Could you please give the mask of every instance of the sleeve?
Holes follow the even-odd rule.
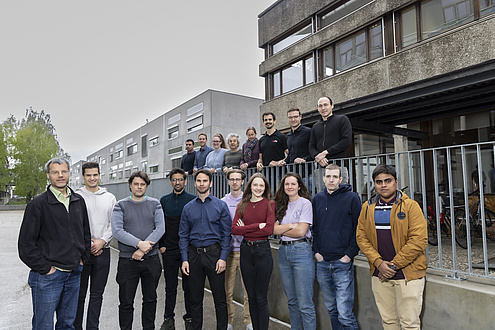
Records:
[[[193,169],[198,169],[198,161],[199,149],[195,154],[194,163],[193,165]]]
[[[164,247],[166,247],[165,242],[165,232],[161,237],[158,242],[158,246],[159,248]],[[161,196],[163,197],[160,200],[160,205],[161,203],[163,214],[165,211],[165,196]],[[165,217],[164,220],[165,222]]]
[[[231,217],[230,212],[226,203],[220,200],[221,206],[220,230],[221,232],[221,248],[220,259],[227,261],[227,258],[230,251],[231,233],[231,225],[232,221]]]
[[[351,237],[349,245],[345,251],[345,253],[348,257],[352,259],[358,254],[359,248],[356,241],[356,230],[361,209],[360,197],[355,193],[351,193],[354,195],[351,202],[351,212],[352,228]]]
[[[399,268],[403,268],[407,266],[415,260],[423,253],[427,246],[427,223],[419,206],[416,202],[413,202],[409,210],[409,223],[408,238],[406,244],[397,253],[392,262]]]
[[[318,153],[317,148],[317,143],[315,135],[315,127],[313,126],[310,133],[310,137],[308,149],[310,155],[312,159],[314,159]],[[316,123],[315,125],[317,125]]]
[[[280,136],[282,143],[283,149],[284,151],[288,149],[287,140],[287,139],[286,135],[281,133]]]
[[[237,222],[240,218],[240,215],[236,209],[236,214],[232,222],[232,226],[231,230],[233,235],[245,235],[249,233],[258,232],[257,236],[267,236],[273,233],[274,224],[275,220],[274,203],[273,201],[270,201],[266,209],[265,214],[260,214],[258,220],[253,223],[247,225],[241,226],[236,226]],[[259,228],[259,223],[265,222],[267,225],[262,229]],[[246,211],[243,215],[246,216]],[[264,219],[262,217],[263,215]]]
[[[266,214],[266,218],[265,223],[266,221],[266,226],[262,229],[260,231],[267,236],[271,235],[273,232],[275,220],[275,204],[273,200],[270,200],[267,209]]]
[[[239,208],[237,208],[236,211],[231,227],[231,233],[234,235],[240,235],[244,236],[246,234],[254,231],[258,229],[259,229],[259,224],[258,222],[248,225],[241,226],[237,226],[237,223],[239,219],[243,220],[240,215]],[[245,209],[244,216],[246,216],[246,210]]]
[[[301,223],[307,223],[311,225],[313,224],[313,210],[311,202],[306,199],[305,198],[305,202],[302,206],[301,215],[299,221]]]
[[[188,220],[189,209],[186,204],[183,210],[180,221],[179,230],[179,247],[182,259],[182,261],[188,261],[188,252],[190,237],[190,224]]]
[[[310,154],[309,149],[308,147],[311,136],[311,129],[307,128],[309,129],[302,130],[304,131],[302,132],[304,135],[302,139],[304,144],[304,141],[307,141],[308,145],[303,145],[302,147],[305,152],[304,156],[302,158],[306,160],[306,161],[310,161],[314,159],[313,158]]]
[[[341,118],[339,134],[340,134],[340,141],[332,145],[329,149],[327,149],[328,153],[327,158],[329,158],[333,155],[343,152],[350,146],[352,138],[352,127],[350,121],[346,116],[342,116]]]
[[[383,258],[373,246],[368,236],[370,234],[366,230],[366,226],[365,222],[369,220],[367,220],[368,205],[367,201],[362,207],[359,217],[356,232],[356,239],[358,246],[370,263],[374,265],[375,260]]]
[[[107,246],[109,244],[113,237],[112,233],[111,222],[111,218],[112,212],[116,203],[116,199],[114,195],[112,194],[111,193],[110,205],[109,205],[107,214],[108,218],[107,228],[104,233],[102,237],[103,240],[105,240]]]
[[[259,145],[259,141],[258,141],[252,151],[252,157],[250,161],[248,163],[248,167],[254,167],[257,165],[259,158],[260,150]]]
[[[44,257],[37,246],[36,242],[40,232],[41,224],[41,213],[38,207],[31,202],[27,206],[23,218],[18,239],[18,250],[20,259],[32,270],[41,274],[47,274],[51,268],[51,264]]]
[[[91,235],[89,221],[88,214],[86,206],[84,199],[80,195],[80,199],[83,205],[83,209],[82,218],[83,222],[84,240],[85,248],[84,255],[81,256],[81,261],[82,259],[83,264],[89,261],[91,253]]]
[[[155,243],[156,244],[159,242],[160,238],[164,235],[165,231],[164,215],[163,210],[161,204],[157,201],[155,210],[154,215],[154,223],[155,229],[150,233],[146,239],[146,241],[150,241]]]
[[[123,210],[120,202],[115,204],[112,214],[111,219],[112,231],[115,238],[121,243],[137,248],[137,244],[139,243],[140,239],[125,231],[123,227],[124,217],[124,210]]]

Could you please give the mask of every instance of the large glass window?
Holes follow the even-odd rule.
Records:
[[[383,45],[382,30],[382,26],[381,22],[371,26],[369,29],[370,47],[370,60],[372,60],[380,57],[383,56]]]
[[[294,63],[288,68],[282,70],[282,92],[285,93],[300,87],[303,85],[303,72],[302,67],[303,61],[299,61]]]
[[[280,95],[280,73],[278,70],[277,72],[273,74],[273,96],[276,97]]]
[[[480,0],[480,6],[481,16],[487,15],[491,13],[495,12],[495,0]]]
[[[128,146],[127,149],[127,154],[128,156],[133,154],[137,153],[138,148],[137,144],[133,144],[135,145]]]
[[[350,0],[343,3],[334,9],[330,9],[330,11],[322,15],[320,21],[320,29],[321,29],[328,25],[349,14],[363,5],[367,2],[360,0]]]
[[[335,49],[336,47],[336,73],[356,66],[366,62],[366,43],[365,32],[363,31],[359,33],[354,35],[349,38],[337,43]]]
[[[313,57],[311,56],[305,60],[305,84],[309,84],[314,82],[315,78],[314,65]]]
[[[324,73],[323,71],[323,76],[326,77],[333,75],[333,49],[332,47],[328,47],[323,50],[323,62],[324,62],[323,67]]]
[[[463,24],[474,19],[473,0],[432,0],[428,1],[421,2],[422,40],[433,36],[441,32]]]
[[[275,54],[285,48],[310,35],[312,32],[312,26],[313,25],[309,24],[308,25],[298,31],[278,42],[273,45],[273,54]]]
[[[200,115],[200,116],[190,119],[188,119],[187,124],[187,133],[192,132],[203,128],[203,115]]]
[[[409,45],[413,44],[417,42],[417,36],[416,13],[416,7],[410,7],[410,8],[403,10],[401,14],[401,19],[402,41],[402,47],[405,47]]]

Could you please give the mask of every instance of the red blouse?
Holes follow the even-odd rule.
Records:
[[[257,202],[248,202],[245,209],[243,218],[244,226],[238,226],[237,222],[241,217],[238,209],[237,209],[232,225],[232,235],[243,235],[245,240],[254,241],[266,239],[273,233],[275,217],[275,205],[273,200],[269,201],[265,198]],[[266,223],[266,226],[262,229],[258,228],[260,223]]]

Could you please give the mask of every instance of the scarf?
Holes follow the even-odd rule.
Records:
[[[245,144],[246,146],[246,147],[243,152],[243,156],[244,162],[249,163],[247,162],[251,161],[252,155],[252,151],[258,142],[258,139],[256,138],[252,141],[248,139]]]

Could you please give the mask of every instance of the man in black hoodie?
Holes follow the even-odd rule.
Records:
[[[179,239],[179,225],[182,211],[185,205],[197,196],[185,192],[185,186],[187,183],[187,176],[185,170],[178,168],[173,168],[169,175],[170,184],[174,190],[169,194],[163,196],[160,200],[165,216],[165,233],[159,241],[159,249],[162,254],[163,265],[166,288],[164,322],[159,330],[171,330],[175,329],[174,311],[176,303],[178,280],[178,271],[182,264],[178,243]],[[182,276],[182,287],[184,292],[184,296],[186,313],[183,317],[186,330],[191,328],[190,299],[188,276]]]
[[[324,167],[331,163],[330,159],[346,158],[346,149],[350,146],[352,138],[352,127],[348,118],[344,115],[339,115],[333,114],[333,109],[334,105],[331,99],[325,96],[318,99],[318,111],[323,118],[313,125],[309,143],[309,152],[311,156],[320,166]],[[344,183],[347,183],[346,172],[344,168]]]
[[[342,180],[341,171],[339,165],[331,164],[325,168],[325,174],[323,178],[326,188],[325,190],[315,195],[313,199],[313,226],[314,240],[313,249],[317,263],[317,279],[319,283],[325,305],[331,318],[332,329],[359,329],[353,312],[354,302],[354,279],[353,260],[359,249],[356,242],[356,229],[361,208],[361,203],[358,195],[351,191],[351,185],[341,184]]]

